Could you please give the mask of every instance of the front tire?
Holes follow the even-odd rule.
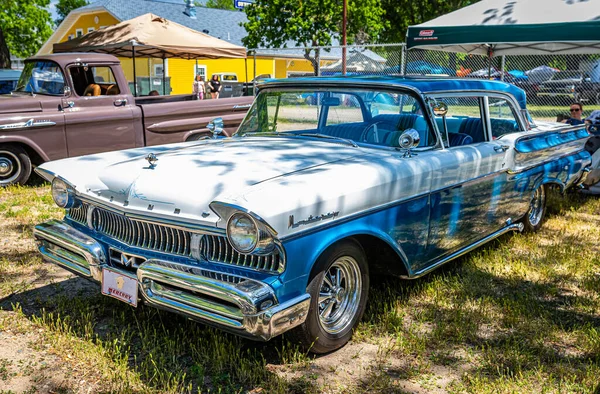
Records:
[[[524,225],[524,232],[529,233],[535,232],[539,230],[544,222],[546,211],[546,205],[547,185],[540,185],[533,194],[529,209],[526,215],[523,217],[522,222]]]
[[[313,353],[319,354],[331,352],[345,345],[350,339],[356,325],[363,315],[368,297],[369,281],[368,267],[364,251],[355,241],[343,241],[331,247],[318,259],[306,290],[311,296],[310,308],[305,322],[290,332],[291,337]]]
[[[27,153],[24,149],[17,145],[8,144],[0,146],[0,187],[4,187],[16,184],[24,185],[30,177],[32,169],[31,161]]]

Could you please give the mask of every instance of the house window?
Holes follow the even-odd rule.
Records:
[[[83,29],[76,29],[76,37],[80,37],[83,36]]]
[[[163,76],[164,69],[163,68],[163,64],[154,64],[154,75],[157,76]]]
[[[71,34],[68,36],[68,40],[72,40],[74,37],[75,36]]]
[[[87,32],[88,33],[93,32],[95,30],[94,27],[88,27]]]
[[[195,77],[195,76],[200,75],[202,76],[204,81],[206,81],[206,75],[207,69],[206,65],[194,65],[194,79]]]

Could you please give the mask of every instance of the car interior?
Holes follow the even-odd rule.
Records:
[[[116,95],[120,94],[119,88],[109,67],[104,66],[100,67],[77,66],[68,68],[72,80],[75,93],[79,96],[95,96]]]

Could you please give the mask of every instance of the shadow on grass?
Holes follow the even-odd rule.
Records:
[[[213,391],[236,392],[262,387],[269,392],[319,393],[316,383],[302,377],[285,381],[269,370],[268,364],[300,364],[308,362],[309,357],[281,336],[267,343],[250,341],[201,324],[172,313],[164,312],[142,304],[137,308],[130,307],[119,301],[101,295],[98,285],[81,278],[73,278],[62,282],[22,292],[0,299],[0,309],[11,310],[17,304],[25,317],[48,328],[46,335],[54,337],[77,338],[95,346],[88,356],[107,357],[117,364],[113,369],[100,371],[108,380],[108,391],[122,391],[125,387],[126,374],[114,375],[115,370],[126,370],[134,374],[145,387],[161,392]],[[59,352],[74,350],[64,349],[55,349]]]

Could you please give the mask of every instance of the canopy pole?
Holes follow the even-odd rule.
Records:
[[[166,95],[166,59],[164,55],[163,56],[162,60],[163,66],[162,79],[163,91],[163,95]]]
[[[505,64],[506,60],[505,55],[502,55],[501,58],[501,81],[504,81],[505,79],[505,74],[504,76],[505,70]]]
[[[133,70],[133,83],[134,97],[137,97],[137,87],[136,74],[135,47],[135,42],[132,46],[132,50]]]
[[[245,90],[244,95],[247,96],[248,96],[248,86],[249,88],[248,81],[247,59],[247,55],[244,59],[245,65]]]
[[[254,50],[253,55],[253,78],[254,82],[256,82],[256,65],[257,59],[256,54],[256,50]],[[256,84],[257,83],[253,83],[253,96],[257,95],[256,94]]]

